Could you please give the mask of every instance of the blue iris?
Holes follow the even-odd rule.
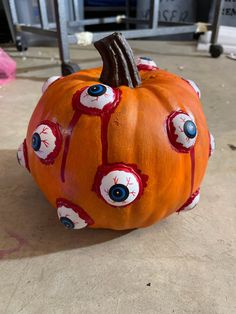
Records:
[[[38,151],[40,149],[41,145],[41,139],[39,134],[35,132],[32,137],[32,149],[33,147],[34,151]]]
[[[64,228],[70,229],[74,229],[74,224],[69,218],[65,217],[61,217],[60,220],[60,222],[66,227]]]
[[[153,60],[148,57],[141,57],[142,60],[151,61]]]
[[[193,137],[194,139],[197,133],[197,129],[196,126],[194,122],[190,120],[189,120],[185,122],[184,125],[183,130],[184,128],[184,132],[188,138],[192,139]]]
[[[107,90],[105,86],[101,84],[95,84],[97,85],[93,85],[89,87],[88,92],[89,95],[95,97],[100,96],[106,93]]]
[[[112,201],[113,200],[115,202],[122,202],[126,200],[129,196],[129,190],[126,185],[120,184],[116,184],[112,186],[109,191],[109,195]]]

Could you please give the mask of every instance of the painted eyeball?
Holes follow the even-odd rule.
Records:
[[[26,138],[23,143],[19,146],[17,153],[17,159],[19,164],[25,168],[27,168],[29,171],[28,157],[26,141]]]
[[[147,57],[137,57],[136,59],[136,63],[138,70],[144,70],[148,71],[153,70],[159,69],[158,68],[155,62],[151,59]]]
[[[147,176],[141,174],[141,172],[134,168],[123,164],[118,164],[111,166],[104,166],[104,168],[99,170],[95,179],[94,189],[100,197],[109,204],[113,206],[119,207],[124,206],[130,204],[140,197],[146,184]]]
[[[95,223],[92,219],[83,209],[76,205],[64,199],[57,199],[57,211],[60,222],[68,229],[81,229],[87,226],[87,225],[91,225]]]
[[[52,164],[57,156],[60,150],[62,143],[62,137],[58,124],[54,123],[50,121],[43,121],[35,130],[32,136],[31,145],[35,153],[40,159],[43,163],[48,164]]]
[[[211,133],[209,134],[210,140],[210,146],[209,157],[212,156],[215,150],[215,145],[216,147],[215,142],[215,140],[213,135]]]
[[[115,89],[103,84],[96,84],[91,86],[86,87],[79,91],[74,94],[72,101],[74,108],[82,111],[88,114],[99,115],[103,111],[107,111],[111,110],[116,107],[120,99],[120,93],[121,93],[119,89]]]
[[[195,91],[197,94],[200,99],[201,97],[201,92],[197,84],[193,81],[188,79],[184,79],[190,86],[191,84],[191,86]]]
[[[171,113],[167,120],[167,131],[169,139],[172,145],[180,152],[188,152],[194,145],[196,141],[197,135],[197,128],[193,117],[182,111],[178,111]]]
[[[199,188],[196,192],[191,195],[191,196],[180,209],[177,210],[177,212],[183,211],[187,211],[192,209],[199,203],[200,199],[200,190]]]
[[[42,87],[42,93],[46,93],[45,92],[50,85],[57,80],[61,78],[61,76],[53,76],[49,78],[44,82],[44,83]]]

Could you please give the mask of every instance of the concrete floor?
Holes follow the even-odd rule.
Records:
[[[194,44],[131,41],[135,53],[152,57],[160,66],[187,78],[195,80],[201,88],[203,105],[209,126],[216,139],[217,151],[210,161],[207,173],[202,188],[201,201],[198,207],[192,211],[178,215],[174,214],[165,220],[149,228],[125,232],[98,230],[67,231],[59,224],[55,212],[46,201],[28,173],[16,163],[16,149],[26,134],[27,123],[40,95],[43,81],[51,75],[59,74],[58,55],[56,48],[32,48],[23,56],[12,48],[5,49],[16,59],[18,65],[17,80],[0,89],[0,226],[0,313],[136,313],[227,313],[236,313],[236,152],[235,148],[236,144],[236,62],[228,59],[224,55],[219,59],[212,59],[206,54],[196,53]],[[83,67],[92,67],[101,64],[99,56],[93,47],[78,48],[71,47],[72,58]]]

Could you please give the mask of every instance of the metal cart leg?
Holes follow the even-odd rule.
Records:
[[[39,10],[40,19],[41,27],[44,29],[49,29],[48,19],[47,14],[47,10],[45,0],[38,0],[38,4]]]
[[[13,19],[11,15],[11,11],[9,5],[8,0],[2,0],[3,5],[7,19],[11,34],[12,39],[14,43],[16,42],[16,38],[14,37],[16,37],[15,30],[13,26]]]
[[[159,2],[161,1],[157,0],[151,0],[150,3],[150,17],[149,24],[150,22],[149,27],[154,30],[158,28],[158,22],[159,6]]]
[[[57,33],[59,49],[61,64],[62,75],[65,76],[73,73],[78,71],[80,69],[78,65],[70,62],[69,46],[67,28],[67,24],[65,12],[66,12],[65,7],[65,0],[54,0],[55,11],[55,15],[57,28]]]
[[[209,51],[212,57],[215,58],[219,57],[223,52],[223,48],[221,45],[217,44],[219,31],[221,14],[224,1],[225,0],[217,0],[216,3],[214,17],[212,31],[211,42],[210,49]]]
[[[131,0],[126,0],[125,3],[125,16],[129,18],[130,17],[131,7]],[[128,21],[125,22],[126,28],[127,30],[130,29],[130,25]]]
[[[12,37],[18,51],[24,51],[28,49],[28,44],[26,38],[26,37],[14,26],[18,24],[18,18],[15,4],[15,0],[8,0],[10,1],[4,0],[3,3],[5,10],[5,11],[7,15],[8,23],[10,27]]]

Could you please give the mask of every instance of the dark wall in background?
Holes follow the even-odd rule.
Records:
[[[0,43],[9,42],[11,40],[11,36],[10,31],[8,25],[7,18],[6,20],[5,10],[4,12],[2,1],[0,0]]]
[[[197,10],[196,14],[197,18],[197,21],[204,22],[208,22],[209,18],[209,15],[210,11],[213,1],[211,0],[198,0],[197,3]]]

